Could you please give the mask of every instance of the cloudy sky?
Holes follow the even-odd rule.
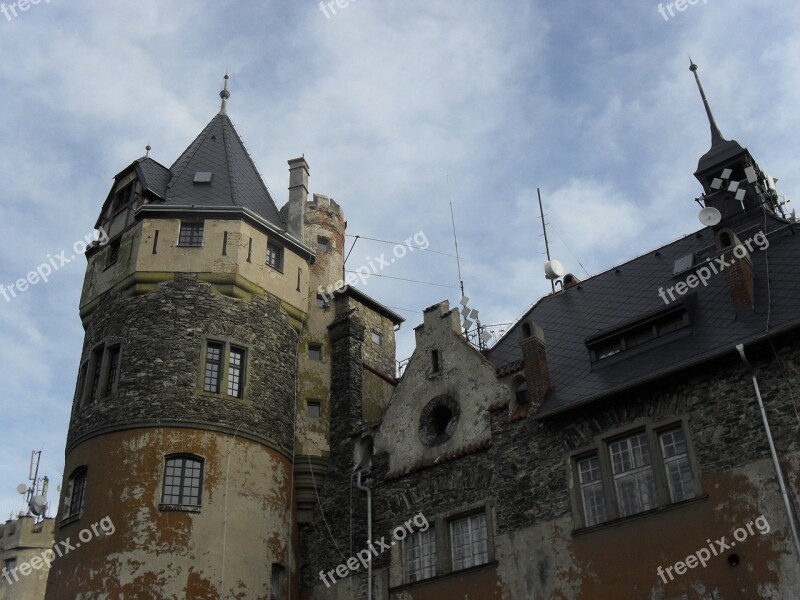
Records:
[[[764,169],[780,179],[779,191],[800,201],[800,4],[787,0],[701,0],[671,17],[652,0],[597,2],[350,0],[322,11],[316,2],[194,0],[190,2],[42,0],[23,11],[7,2],[0,16],[1,112],[0,283],[6,286],[72,246],[90,233],[113,176],[152,145],[151,157],[169,166],[218,110],[223,73],[231,73],[229,112],[280,206],[287,199],[287,159],[304,154],[311,165],[311,191],[331,196],[345,208],[349,234],[399,242],[421,231],[435,252],[415,252],[382,271],[383,275],[426,282],[373,277],[362,289],[407,317],[398,341],[398,359],[410,356],[421,309],[443,299],[459,300],[449,200],[453,203],[466,291],[485,324],[512,322],[550,288],[542,274],[543,248],[535,188],[541,188],[551,229],[552,254],[580,278],[600,271],[699,228],[695,199],[701,188],[691,175],[711,140],[706,119],[688,64],[687,53],[696,61],[722,133],[748,147]],[[0,373],[2,408],[0,443],[0,519],[23,507],[14,487],[26,479],[30,450],[43,449],[43,467],[54,487],[60,483],[64,445],[83,334],[77,310],[85,262],[80,256],[9,302],[0,295]],[[347,264],[354,269],[393,246],[359,239]]]

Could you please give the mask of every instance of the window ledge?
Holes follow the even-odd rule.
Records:
[[[616,526],[621,524],[656,515],[669,511],[679,509],[683,507],[702,502],[708,499],[708,494],[702,494],[694,498],[659,507],[624,517],[618,518],[600,523],[592,526],[575,529],[570,533],[575,537]]]
[[[390,594],[411,589],[416,587],[443,580],[455,576],[461,576],[473,572],[497,567],[499,561],[494,560],[475,566],[443,573],[435,576],[408,583],[404,583],[395,587],[390,587]]]
[[[270,264],[271,263],[266,263],[264,264],[277,272],[281,274],[285,274],[284,273],[283,269]]]
[[[198,244],[200,245],[194,244],[191,245],[187,244],[177,244],[176,247],[181,248],[202,248],[205,246],[202,244]]]
[[[82,512],[76,514],[65,517],[59,521],[59,527],[63,527],[78,521],[82,518]]]
[[[225,393],[217,392],[211,392],[204,390],[201,388],[196,388],[195,391],[196,395],[201,397],[210,398],[221,400],[226,400],[241,403],[239,404],[251,405],[251,403],[248,399],[241,397],[231,396]]]
[[[166,512],[182,512],[201,513],[201,506],[186,505],[174,504],[167,504],[159,503],[159,510]]]

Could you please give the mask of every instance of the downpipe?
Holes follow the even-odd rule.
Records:
[[[747,359],[744,350],[744,344],[738,344],[736,348],[743,362],[751,373],[753,385],[760,410],[771,453],[779,485],[783,498],[788,519],[792,533],[798,562],[800,562],[800,537],[798,534],[791,502],[787,489],[784,482],[782,471],[774,444],[767,416],[763,402],[755,371]]]

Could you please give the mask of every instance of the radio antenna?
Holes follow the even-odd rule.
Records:
[[[459,283],[462,296],[464,296],[464,285],[460,268],[460,257],[458,247],[457,235],[451,193],[449,181],[449,174],[447,177],[448,194],[454,238],[458,272]]]
[[[537,193],[540,212],[540,216],[542,223],[547,259],[549,264],[551,260],[549,249],[549,244],[547,234],[546,225],[541,196],[540,190],[537,186]],[[555,293],[555,289],[554,280],[550,279],[551,284],[552,292]]]

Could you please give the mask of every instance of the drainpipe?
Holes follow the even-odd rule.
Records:
[[[754,369],[745,356],[744,348],[744,344],[738,344],[736,348],[743,362],[751,372],[753,384],[767,436],[780,489],[783,496],[785,506],[788,519],[794,540],[797,559],[800,561],[800,538],[796,526],[791,503],[784,481],[781,468],[774,444],[766,412],[763,403],[758,383]]]
[[[368,540],[368,545],[371,544],[372,538],[372,505],[371,492],[370,488],[361,483],[363,470],[358,470],[356,487],[366,493],[367,503],[367,518]],[[372,600],[372,557],[370,553],[368,564],[368,600]]]

